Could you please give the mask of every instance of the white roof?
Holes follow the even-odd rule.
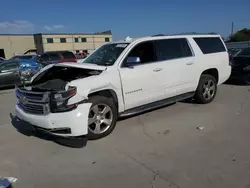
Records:
[[[138,38],[132,38],[128,37],[124,40],[120,40],[111,42],[112,43],[131,43],[137,40],[141,40],[141,41],[145,40],[160,39],[170,38],[185,37],[183,38],[192,37],[220,37],[220,35],[216,34],[175,34],[173,35],[162,35],[150,36]]]

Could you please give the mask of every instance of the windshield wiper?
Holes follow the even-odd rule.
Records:
[[[105,66],[110,66],[114,64],[109,62],[105,62],[103,63],[99,63],[96,65]]]

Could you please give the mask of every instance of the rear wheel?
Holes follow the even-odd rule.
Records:
[[[93,103],[92,104],[92,105],[89,112],[88,121],[88,139],[93,140],[99,139],[108,135],[112,132],[115,127],[117,120],[117,109],[112,99],[102,96],[94,96],[89,99],[89,102]]]
[[[196,101],[197,102],[201,104],[206,104],[212,102],[216,95],[217,91],[217,82],[215,78],[211,75],[203,74],[205,75],[201,75],[201,76],[198,87],[195,94],[194,98]]]

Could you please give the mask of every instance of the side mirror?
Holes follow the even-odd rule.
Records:
[[[125,67],[130,67],[141,63],[140,57],[128,57],[125,63],[124,64]]]

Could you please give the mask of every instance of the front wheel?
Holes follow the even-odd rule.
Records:
[[[196,101],[197,102],[201,104],[206,104],[212,102],[216,95],[217,91],[217,82],[215,78],[211,75],[203,74],[205,75],[201,75],[201,76],[198,87],[197,88],[194,98]]]
[[[92,105],[89,112],[88,121],[88,139],[92,140],[96,140],[104,137],[108,135],[112,132],[116,125],[118,113],[117,114],[117,109],[112,99],[102,96],[94,96],[89,99],[89,102],[93,104]]]

